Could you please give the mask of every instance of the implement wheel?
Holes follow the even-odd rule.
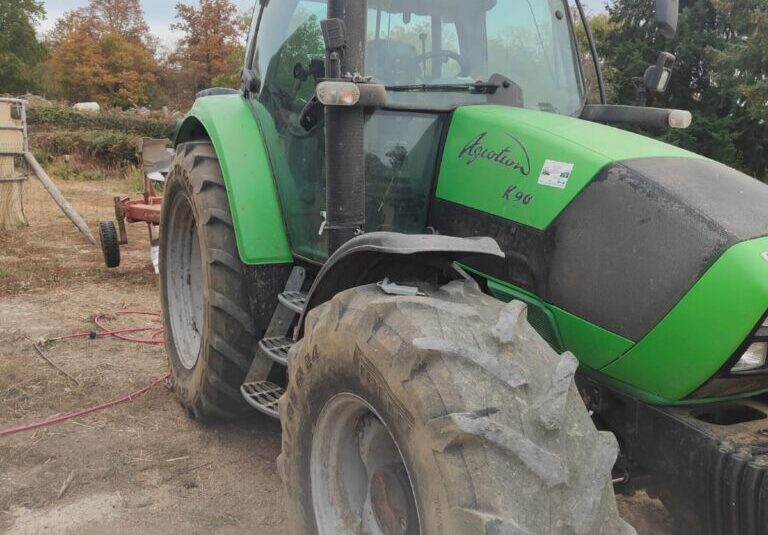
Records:
[[[111,268],[119,267],[121,259],[120,254],[120,245],[117,231],[113,221],[101,221],[99,224],[99,237],[104,260],[106,267]]]
[[[239,389],[249,369],[257,340],[261,333],[251,313],[245,266],[240,261],[226,190],[218,160],[212,145],[206,142],[195,142],[179,145],[166,186],[160,229],[160,269],[161,297],[167,354],[177,396],[192,418],[207,420],[231,418],[237,416],[247,408]],[[264,362],[264,374],[268,373],[272,363]]]
[[[374,285],[348,290],[308,314],[305,337],[289,356],[289,386],[280,403],[284,447],[278,465],[287,488],[289,532],[294,535],[354,535],[631,534],[635,531],[618,516],[610,475],[619,448],[613,436],[596,430],[572,381],[578,363],[570,353],[559,357],[526,321],[526,306],[519,302],[504,304],[481,293],[473,282],[455,281],[439,289],[422,287],[427,296],[403,297],[385,295]]]

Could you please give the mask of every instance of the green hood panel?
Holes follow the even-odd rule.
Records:
[[[734,353],[768,309],[768,262],[760,256],[768,250],[768,238],[761,238],[740,243],[727,250],[654,329],[620,359],[600,370],[603,374],[669,402],[681,400],[710,379]]]
[[[607,165],[616,161],[649,157],[702,158],[692,153],[633,133],[603,125],[560,115],[516,108],[495,106],[468,106],[455,110],[446,141],[436,193],[437,197],[539,229],[545,229],[574,197]]]

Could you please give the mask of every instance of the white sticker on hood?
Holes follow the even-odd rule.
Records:
[[[538,180],[538,184],[564,189],[566,187],[573,170],[574,164],[550,160],[546,160]]]

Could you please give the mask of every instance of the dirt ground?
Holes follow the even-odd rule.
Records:
[[[12,534],[235,534],[249,533],[278,534],[284,532],[283,496],[275,461],[280,449],[279,423],[258,415],[239,422],[204,427],[188,419],[165,385],[161,385],[134,401],[54,426],[0,438],[0,532]],[[55,343],[46,350],[51,359],[78,381],[78,385],[45,362],[34,350],[31,342],[91,328],[93,315],[125,309],[159,310],[156,278],[150,267],[145,226],[129,226],[130,245],[123,247],[122,266],[116,270],[104,269],[99,248],[87,244],[34,180],[27,183],[25,208],[31,227],[0,235],[0,430],[108,401],[148,384],[167,373],[162,347],[131,344],[112,339],[81,339]],[[59,182],[64,194],[95,230],[100,219],[112,219],[112,195],[126,193],[124,181]],[[643,534],[670,534],[668,515],[658,502],[644,496],[620,500],[621,514]],[[145,324],[147,319],[117,319],[110,325]]]

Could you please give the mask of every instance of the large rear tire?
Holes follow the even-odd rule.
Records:
[[[280,403],[283,447],[278,466],[287,488],[289,532],[294,535],[352,535],[629,534],[635,531],[618,516],[610,475],[619,448],[613,435],[596,430],[572,380],[578,363],[571,354],[558,356],[527,322],[525,305],[519,302],[504,304],[483,294],[473,282],[455,281],[438,289],[424,287],[425,296],[399,297],[386,295],[374,285],[348,290],[308,314],[305,337],[289,356],[289,386]]]
[[[256,342],[262,330],[252,317],[246,269],[240,259],[225,185],[214,148],[207,142],[191,142],[179,146],[166,184],[160,230],[160,280],[166,348],[175,388],[179,400],[193,418],[204,420],[234,418],[248,408],[239,391],[252,361]],[[272,365],[264,359],[263,365],[265,377]]]

